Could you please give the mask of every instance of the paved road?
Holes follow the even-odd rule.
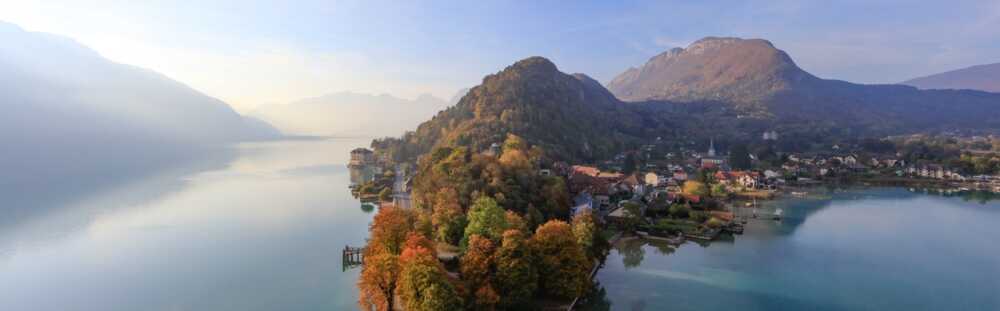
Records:
[[[397,164],[395,168],[396,173],[395,176],[395,180],[393,184],[393,200],[396,206],[403,208],[410,208],[411,206],[410,194],[405,191],[405,187],[406,177],[405,171],[401,165]]]

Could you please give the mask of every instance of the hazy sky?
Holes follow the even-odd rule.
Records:
[[[539,55],[552,59],[564,72],[585,72],[602,82],[670,47],[683,46],[704,36],[734,36],[767,38],[789,53],[803,68],[822,77],[869,83],[886,83],[976,64],[1000,62],[1000,1],[712,1],[711,5],[695,1],[479,1],[455,2],[393,1],[101,1],[47,1],[0,0],[0,20],[15,23],[26,29],[70,36],[113,60],[153,69],[227,102],[243,112],[265,103],[282,103],[341,90],[391,94],[411,98],[426,92],[447,99],[460,88],[478,84],[483,76],[526,56]]]

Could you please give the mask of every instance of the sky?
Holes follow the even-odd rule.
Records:
[[[426,92],[447,100],[460,89],[477,85],[483,77],[530,55],[550,58],[563,72],[583,72],[605,83],[630,66],[639,66],[649,58],[672,47],[683,47],[705,36],[730,36],[767,39],[790,54],[800,66],[818,76],[862,83],[896,83],[911,78],[979,64],[1000,62],[1000,0],[918,1],[784,1],[546,1],[262,1],[254,0],[226,1],[0,0],[0,19],[28,30],[64,35],[90,47],[114,61],[155,70],[207,94],[222,99],[243,113],[265,104],[280,104],[340,91],[387,93],[410,99]]]

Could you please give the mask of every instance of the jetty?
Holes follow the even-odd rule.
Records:
[[[342,252],[342,271],[355,267],[363,265],[364,261],[364,254],[365,248],[361,247],[357,247],[345,246]]]

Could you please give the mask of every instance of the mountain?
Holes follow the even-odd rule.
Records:
[[[696,41],[685,49],[674,48],[652,58],[640,68],[630,68],[612,80],[608,85],[609,90],[619,98],[626,101],[662,100],[683,101],[724,100],[746,101],[757,99],[772,93],[793,88],[799,84],[814,83],[817,78],[799,68],[786,53],[776,48],[767,40],[709,37]]]
[[[0,160],[4,174],[0,175],[0,187],[10,189],[31,189],[28,185],[46,185],[38,189],[55,187],[59,183],[81,183],[88,176],[109,179],[135,171],[142,167],[163,165],[225,143],[277,137],[281,134],[265,123],[244,118],[226,104],[155,72],[109,61],[90,49],[64,37],[25,31],[14,25],[0,23],[0,83],[0,144],[4,145]]]
[[[935,131],[959,129],[995,130],[1000,127],[1000,95],[974,91],[924,90],[898,85],[863,85],[819,78],[799,68],[787,53],[778,49],[766,40],[710,37],[695,42],[683,49],[673,49],[652,58],[643,66],[626,70],[609,83],[609,90],[619,98],[631,102],[659,102],[663,104],[694,103],[721,105],[719,110],[736,118],[711,120],[711,124],[701,124],[711,127],[758,120],[758,129],[779,127],[791,132],[805,132],[820,137],[832,135],[859,136],[876,136],[921,131]]]
[[[1000,93],[1000,63],[980,65],[965,68],[908,80],[901,83],[923,89],[962,89],[977,90],[996,93]]]
[[[618,150],[623,144],[633,140],[635,136],[629,133],[636,125],[626,107],[597,82],[582,74],[571,75],[560,72],[553,63],[543,57],[531,57],[515,63],[497,73],[486,76],[481,84],[473,88],[455,105],[441,112],[399,140],[378,140],[372,144],[383,150],[395,150],[398,158],[412,158],[426,153],[436,146],[465,146],[475,150],[486,150],[492,143],[502,143],[508,134],[518,135],[530,143],[541,147],[556,159],[588,159],[607,155]]]
[[[470,88],[463,88],[456,92],[448,102],[449,106],[452,106],[458,104],[458,103],[470,90]]]
[[[381,137],[386,136],[400,136],[404,131],[413,129],[420,123],[447,107],[448,103],[443,100],[430,95],[422,95],[412,100],[398,98],[388,94],[374,95],[349,92],[340,92],[323,96],[305,99],[289,104],[275,104],[262,106],[250,114],[277,126],[284,132],[303,135],[321,135],[352,136],[357,135]]]

